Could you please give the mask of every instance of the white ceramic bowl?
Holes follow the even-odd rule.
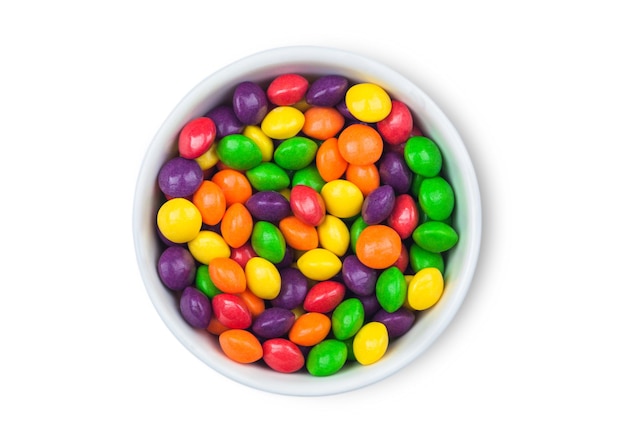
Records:
[[[455,128],[436,104],[417,86],[394,70],[367,57],[337,49],[319,47],[299,46],[272,49],[246,57],[223,68],[206,78],[187,94],[166,119],[149,146],[138,177],[134,199],[133,230],[138,266],[150,299],[164,323],[188,350],[214,370],[233,380],[257,389],[280,394],[306,396],[330,395],[360,388],[388,377],[407,365],[425,351],[451,322],[465,298],[473,276],[479,253],[481,234],[481,203],[475,172],[466,148]],[[445,276],[445,292],[437,305],[419,315],[419,319],[409,332],[393,341],[384,357],[372,365],[352,365],[328,377],[315,377],[307,373],[282,374],[257,364],[243,365],[230,360],[221,351],[216,339],[205,332],[192,329],[181,316],[174,296],[160,281],[157,271],[157,263],[161,247],[155,228],[156,215],[161,199],[156,180],[161,165],[176,153],[176,142],[179,131],[187,121],[202,115],[231,96],[235,86],[242,81],[264,82],[284,73],[298,73],[308,75],[336,74],[345,76],[356,82],[371,82],[380,85],[392,96],[407,103],[422,131],[437,143],[443,154],[446,176],[455,190],[456,202],[453,223],[461,238],[447,258]]]

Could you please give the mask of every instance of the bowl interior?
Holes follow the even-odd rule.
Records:
[[[443,113],[421,89],[399,73],[369,58],[336,49],[317,47],[285,47],[258,53],[232,63],[203,80],[184,97],[163,123],[147,150],[136,184],[133,213],[133,232],[138,265],[148,294],[159,315],[170,330],[187,349],[213,369],[238,382],[265,391],[289,395],[327,395],[356,389],[378,381],[403,368],[430,346],[451,321],[467,294],[478,258],[481,233],[481,209],[479,191],[473,167],[465,146],[455,128]],[[155,219],[162,198],[155,178],[163,163],[176,154],[176,142],[179,132],[185,123],[229,99],[238,83],[246,80],[265,83],[280,74],[297,73],[307,76],[331,74],[343,75],[356,82],[372,82],[381,86],[393,97],[403,101],[412,110],[417,125],[440,146],[444,160],[443,174],[455,189],[456,202],[453,221],[460,240],[447,256],[444,294],[436,305],[418,315],[418,320],[409,332],[393,341],[383,359],[370,366],[352,365],[329,377],[314,377],[306,373],[282,374],[258,365],[243,365],[230,360],[222,353],[215,337],[189,327],[180,314],[175,297],[160,281],[156,265],[162,249],[156,230]]]

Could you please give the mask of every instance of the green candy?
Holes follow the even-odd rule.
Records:
[[[248,170],[257,166],[262,162],[262,152],[253,140],[241,134],[231,134],[223,137],[218,143],[216,149],[217,156],[222,163],[228,167],[236,170],[243,171]]]
[[[348,353],[346,343],[336,339],[327,339],[313,346],[309,352],[306,362],[306,369],[311,375],[320,377],[327,376],[337,373],[346,363]]]
[[[395,265],[384,270],[378,277],[375,288],[375,294],[379,303],[384,310],[391,313],[396,311],[402,307],[406,299],[408,286],[404,274]]]
[[[413,233],[412,237],[416,244],[427,251],[434,252],[443,252],[449,250],[457,243],[459,238],[457,233],[449,224],[439,221],[427,221],[416,228]]]
[[[357,298],[349,298],[342,301],[334,310],[331,317],[331,325],[334,336],[339,340],[344,340],[354,336],[363,325],[365,317],[364,304]]]
[[[250,182],[251,186],[258,191],[279,191],[288,187],[290,183],[290,178],[286,171],[274,163],[270,162],[264,162],[246,171],[246,176]]]
[[[284,258],[286,250],[286,242],[282,233],[276,225],[266,221],[257,221],[254,226],[251,237],[251,244],[253,249],[257,255],[275,264],[280,263]]]
[[[296,136],[281,142],[276,149],[274,153],[274,160],[276,164],[285,169],[290,170],[299,170],[304,168],[312,162],[316,155],[318,145],[312,140],[308,138],[300,136]]]
[[[421,136],[413,136],[408,139],[405,145],[404,155],[406,163],[413,172],[427,177],[433,177],[439,174],[443,161],[440,149],[431,139]]]
[[[445,266],[443,257],[441,253],[428,251],[422,248],[415,243],[412,243],[409,249],[409,260],[411,267],[415,273],[425,268],[437,268],[443,275]]]
[[[217,288],[212,281],[209,274],[208,266],[203,264],[203,265],[198,266],[196,273],[195,282],[196,287],[209,298],[212,299],[216,295],[223,292]]]
[[[311,164],[295,172],[292,179],[292,187],[298,185],[305,185],[313,188],[316,192],[320,193],[322,188],[326,183],[319,173],[319,172],[315,164]]]
[[[356,250],[356,244],[357,240],[361,233],[368,225],[364,221],[362,216],[360,216],[354,220],[350,227],[350,244],[353,252],[357,251]]]
[[[422,182],[419,188],[418,197],[419,204],[421,208],[430,220],[441,221],[446,219],[451,216],[453,210],[455,205],[455,195],[452,187],[444,178],[437,176],[438,177],[425,178]]]

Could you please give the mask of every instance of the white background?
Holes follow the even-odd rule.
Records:
[[[0,442],[63,441],[421,441],[626,441],[626,400],[624,252],[626,81],[624,13],[611,1],[439,2],[375,1],[277,1],[75,2],[4,2],[0,8],[0,138],[2,153],[0,172],[1,297],[0,312]],[[157,315],[141,282],[134,254],[131,221],[134,185],[147,146],[169,112],[193,86],[220,67],[259,50],[298,44],[333,46],[373,57],[411,78],[436,101],[457,127],[474,162],[482,194],[484,227],[480,260],[467,300],[450,327],[422,357],[393,377],[362,390],[326,397],[302,398],[270,394],[239,385],[208,368],[176,341]]]

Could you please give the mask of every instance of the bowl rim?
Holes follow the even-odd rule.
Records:
[[[133,202],[132,229],[137,265],[146,290],[154,308],[170,331],[190,352],[215,371],[232,380],[259,390],[284,395],[310,396],[331,395],[355,390],[385,379],[408,365],[433,344],[450,323],[463,303],[469,290],[479,257],[482,228],[481,201],[477,178],[468,152],[458,132],[444,113],[419,86],[394,69],[371,58],[351,51],[323,46],[285,46],[265,50],[241,58],[221,68],[203,79],[182,98],[162,123],[146,150],[137,178]],[[305,68],[308,75],[315,76],[332,73],[344,75],[355,81],[377,83],[393,97],[401,97],[412,111],[422,130],[441,147],[445,166],[453,165],[450,173],[461,173],[454,176],[453,188],[463,196],[462,200],[457,197],[456,218],[459,205],[463,205],[463,220],[455,219],[455,223],[462,222],[463,230],[459,243],[463,242],[462,256],[454,255],[454,265],[458,272],[451,286],[447,284],[441,301],[421,317],[408,334],[396,340],[405,344],[389,348],[386,356],[375,364],[367,366],[353,366],[329,377],[314,377],[307,373],[283,374],[255,365],[243,365],[232,361],[222,355],[214,359],[215,352],[221,353],[215,342],[202,331],[193,331],[172,306],[174,298],[160,282],[156,269],[156,233],[153,225],[156,212],[150,212],[150,195],[154,199],[158,194],[156,175],[183,124],[193,116],[205,115],[208,100],[216,103],[225,100],[240,80],[265,81],[271,77],[283,73],[302,73]],[[404,348],[409,340],[415,341],[406,353]]]

